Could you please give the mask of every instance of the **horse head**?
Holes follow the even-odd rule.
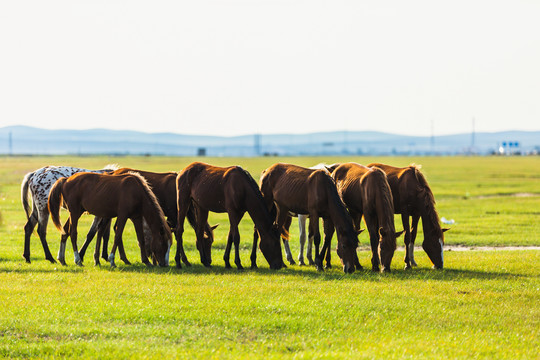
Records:
[[[424,240],[422,246],[424,250],[430,259],[433,264],[433,268],[438,269],[442,269],[444,266],[444,257],[443,253],[444,243],[444,232],[450,229],[444,228],[440,232],[436,230],[438,229],[433,229],[424,233]]]
[[[349,234],[340,236],[340,232],[338,232],[338,240],[336,250],[337,255],[339,256],[343,266],[343,271],[346,273],[352,273],[355,271],[356,255],[356,249],[359,242],[358,235],[361,231],[355,232]]]
[[[271,269],[278,270],[285,266],[282,255],[280,237],[281,231],[272,225],[269,231],[259,231],[260,239],[259,247],[263,255],[269,264]]]
[[[396,239],[405,231],[396,232],[387,230],[380,226],[379,231],[379,242],[378,253],[381,266],[382,264],[381,272],[390,272],[390,268],[392,259],[396,248]]]
[[[202,241],[199,241],[197,237],[196,246],[200,255],[201,263],[206,267],[210,267],[212,262],[211,251],[214,240],[214,236],[213,231],[220,225],[218,224],[210,227],[209,224],[204,232]]]

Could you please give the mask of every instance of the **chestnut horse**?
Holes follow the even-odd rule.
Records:
[[[369,233],[372,253],[372,270],[389,272],[392,258],[396,248],[396,239],[403,231],[396,233],[394,223],[394,211],[392,195],[385,173],[381,169],[374,167],[369,168],[356,163],[345,163],[336,167],[332,173],[339,193],[354,220],[356,228],[359,229],[361,219],[363,215]],[[321,253],[330,246],[325,244]],[[357,262],[357,267],[361,265]]]
[[[202,236],[204,225],[207,221],[209,211],[220,213],[227,212],[229,217],[230,227],[224,258],[226,268],[230,268],[229,257],[233,242],[235,247],[235,263],[238,269],[242,269],[239,251],[240,234],[237,226],[247,210],[261,236],[260,249],[272,269],[284,268],[278,231],[273,226],[273,219],[264,202],[263,198],[255,181],[248,172],[238,166],[224,167],[218,167],[195,161],[179,172],[176,182],[178,215],[177,228],[177,238],[180,245],[184,229],[184,220],[190,207],[194,207],[196,218],[196,233],[198,238]]]
[[[260,188],[267,205],[271,209],[275,204],[276,214],[276,226],[283,231],[283,237],[288,238],[287,232],[283,226],[291,214],[309,214],[309,238],[313,237],[315,246],[315,262],[318,270],[322,270],[322,263],[319,251],[320,240],[319,223],[319,216],[326,222],[330,221],[335,225],[338,241],[337,252],[343,263],[345,273],[354,273],[354,257],[358,243],[358,235],[354,228],[352,220],[345,206],[339,196],[334,182],[327,170],[323,169],[310,169],[291,164],[277,163],[262,172]],[[256,236],[254,236],[254,243],[257,241]]]
[[[36,224],[38,228],[37,232],[41,241],[45,254],[46,259],[52,263],[56,262],[50,251],[46,238],[46,234],[49,215],[47,204],[48,196],[51,188],[56,181],[63,177],[68,177],[76,173],[83,172],[109,173],[118,168],[116,165],[107,165],[104,169],[98,170],[91,170],[67,166],[47,166],[26,174],[21,184],[21,199],[27,218],[27,222],[24,227],[25,235],[23,258],[30,264],[30,239]],[[99,219],[94,219],[91,231],[95,232]],[[30,208],[29,197],[30,192],[32,196],[32,208]],[[60,253],[57,259],[65,263]]]
[[[67,237],[66,233],[69,229],[76,263],[82,264],[77,249],[77,226],[80,216],[86,211],[96,216],[107,219],[117,217],[117,224],[114,244],[109,259],[111,266],[115,268],[114,257],[116,248],[120,242],[127,219],[131,219],[134,225],[141,252],[141,261],[150,266],[143,234],[143,219],[146,221],[152,232],[152,241],[150,247],[153,257],[160,266],[168,266],[168,256],[172,239],[170,230],[156,198],[143,177],[137,173],[111,176],[92,173],[79,173],[67,178],[61,178],[52,187],[49,195],[48,206],[54,225],[63,233],[62,240],[64,248]],[[69,220],[62,230],[59,211],[61,203],[65,203],[69,212]]]
[[[174,231],[176,227],[178,214],[177,210],[176,193],[176,182],[177,172],[169,172],[159,173],[139,170],[128,168],[121,168],[111,173],[114,175],[136,172],[145,178],[155,195],[171,229]],[[202,237],[202,242],[197,241],[196,245],[200,254],[201,262],[206,266],[210,266],[212,261],[211,256],[211,248],[213,241],[213,231],[217,226],[210,227],[208,223],[205,223],[204,232]],[[177,252],[175,258],[177,268],[181,268],[181,260],[188,266],[192,266],[187,258],[182,245],[177,238]],[[187,213],[187,219],[191,226],[196,229],[194,209],[190,207]],[[80,253],[81,259],[83,258],[87,247],[92,239],[88,237],[81,249]],[[107,240],[105,237],[102,255],[104,259],[107,259]],[[94,258],[99,260],[99,247],[97,244]]]
[[[442,229],[440,225],[438,213],[435,208],[435,198],[425,178],[417,166],[413,165],[401,168],[378,163],[372,163],[367,166],[376,166],[385,171],[393,194],[394,208],[396,214],[401,214],[402,221],[405,232],[405,245],[406,249],[405,262],[405,268],[407,269],[417,265],[414,259],[414,244],[416,236],[419,219],[422,218],[422,222],[424,235],[424,240],[422,246],[433,264],[434,268],[442,269],[444,264],[443,251],[444,235],[443,233],[449,229]],[[409,224],[409,217],[412,217],[411,227]]]

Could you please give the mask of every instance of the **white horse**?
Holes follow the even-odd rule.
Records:
[[[306,228],[306,222],[308,218],[308,214],[291,214],[290,213],[291,217],[298,216],[299,234],[300,250],[298,258],[299,265],[306,265],[304,261],[304,250],[306,242],[307,237]],[[312,254],[313,241],[313,237],[309,237],[306,252],[306,256],[309,265],[315,265]],[[289,245],[289,241],[282,237],[287,260],[291,265],[295,264]],[[321,163],[309,168],[314,169],[324,169],[330,172],[332,172],[336,167],[340,165],[339,163],[328,165]]]
[[[27,218],[27,222],[24,228],[25,232],[25,241],[23,257],[30,263],[30,238],[37,223],[38,226],[38,232],[45,254],[46,259],[52,263],[56,262],[50,252],[46,239],[46,233],[49,216],[49,212],[47,204],[50,189],[57,180],[63,177],[68,177],[76,173],[83,172],[106,173],[111,172],[119,167],[115,165],[107,165],[104,169],[98,170],[91,170],[66,166],[47,166],[36,170],[25,175],[21,185],[21,195],[23,207]],[[65,248],[62,250],[62,242],[58,257],[58,259],[61,263],[65,265]],[[99,218],[94,218],[91,231],[95,232],[98,226]],[[32,197],[32,209],[30,209],[29,198],[29,191]]]

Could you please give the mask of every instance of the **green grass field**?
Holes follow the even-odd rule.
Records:
[[[0,356],[7,358],[231,358],[277,358],[397,358],[492,358],[533,359],[540,353],[540,250],[445,251],[445,270],[434,271],[426,254],[418,247],[415,257],[420,267],[409,271],[403,270],[403,251],[397,251],[392,261],[392,274],[378,274],[367,270],[344,275],[334,251],[333,269],[317,273],[314,268],[295,265],[279,271],[271,271],[259,251],[259,270],[226,270],[222,259],[228,230],[227,216],[211,213],[209,223],[219,223],[213,250],[213,266],[210,270],[200,265],[191,228],[186,228],[185,247],[193,266],[189,268],[146,268],[141,264],[133,227],[128,224],[124,237],[128,258],[135,264],[128,267],[117,261],[118,269],[93,266],[90,247],[83,267],[74,266],[71,247],[68,242],[67,267],[45,261],[37,233],[32,236],[32,264],[26,264],[22,258],[25,217],[20,200],[20,182],[26,173],[46,165],[68,165],[98,169],[110,163],[153,171],[177,171],[196,159],[157,157],[3,157],[0,168]],[[320,162],[356,161],[364,164],[376,161],[402,166],[413,162],[420,164],[434,192],[440,216],[456,222],[446,234],[446,244],[470,246],[540,246],[540,157],[365,158],[321,158],[208,158],[203,160],[216,165],[241,165],[258,180],[260,172],[274,162],[280,161],[310,166]],[[249,265],[253,224],[246,214],[241,224],[241,252],[243,265]],[[360,234],[359,262],[367,268],[370,262],[367,233]],[[58,250],[59,232],[50,224],[48,231],[48,241],[54,256]],[[291,247],[295,258],[299,250],[297,225],[291,227]],[[78,228],[81,240],[91,223],[91,216],[84,216]],[[396,230],[402,230],[401,224],[396,220]],[[419,231],[418,245],[423,241]]]

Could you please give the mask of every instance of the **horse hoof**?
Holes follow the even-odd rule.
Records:
[[[359,265],[354,266],[357,268],[355,269],[359,271],[364,269],[363,268],[362,266],[358,264]]]
[[[191,267],[192,265],[189,261],[185,260],[184,263],[187,267]]]
[[[241,264],[237,264],[237,269],[240,270],[244,270],[244,268]]]
[[[332,268],[331,264],[327,264],[325,267],[325,269],[331,269]]]
[[[57,263],[55,262],[57,261],[53,258],[47,258],[47,260],[51,262],[53,264]],[[30,262],[30,260],[27,260],[27,262]]]
[[[288,259],[288,261],[290,265],[295,265],[296,263],[293,259],[289,259],[291,260]]]
[[[378,272],[376,273],[380,272],[380,271],[379,267],[372,267],[372,272]]]
[[[178,269],[182,269],[182,265],[181,264],[177,262],[176,264],[176,268]]]
[[[412,268],[412,266],[408,264],[406,264],[404,268],[406,270],[411,270]]]
[[[123,262],[127,265],[132,265],[132,264],[129,260],[125,259],[122,259]]]
[[[252,263],[250,268],[253,270],[258,269],[258,268],[257,264],[253,263]]]
[[[101,266],[101,264],[98,260],[97,262],[95,262],[94,266]]]
[[[227,269],[231,269],[232,268],[230,264],[225,264],[225,268]]]

